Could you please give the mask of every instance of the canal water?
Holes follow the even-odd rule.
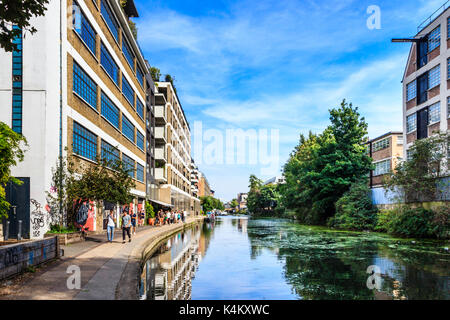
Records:
[[[342,232],[320,227],[304,226],[282,219],[249,219],[245,217],[219,217],[215,222],[202,224],[175,235],[163,242],[160,246],[145,262],[141,275],[140,291],[141,299],[156,300],[188,299],[199,300],[246,299],[271,299],[275,300],[308,299],[450,299],[450,261],[449,244],[444,242],[397,239],[384,234],[370,233]]]

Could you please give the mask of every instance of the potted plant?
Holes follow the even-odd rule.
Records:
[[[150,225],[154,225],[155,223],[155,214],[153,206],[148,202],[146,202],[146,208],[145,206],[146,214],[147,218],[148,216],[148,224]]]

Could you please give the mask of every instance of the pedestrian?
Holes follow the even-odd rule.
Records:
[[[111,210],[110,209],[108,217],[107,230],[107,237],[109,242],[111,243],[113,242],[114,232],[116,220],[113,214],[113,211]]]
[[[137,216],[136,212],[133,212],[131,215],[131,227],[132,225],[131,230],[132,234],[135,235],[136,233]]]
[[[131,236],[130,232],[131,226],[131,218],[127,211],[124,211],[124,214],[122,218],[122,224],[123,242],[121,243],[125,243],[126,234],[128,235],[129,241],[130,243],[131,241]]]

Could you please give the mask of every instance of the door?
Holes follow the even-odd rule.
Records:
[[[30,232],[30,178],[16,178],[23,182],[20,186],[11,182],[6,185],[6,199],[11,205],[8,215],[8,218],[3,220],[3,230],[6,230],[7,221],[9,221],[9,238],[12,239],[17,238],[19,225],[19,221],[22,221],[21,230],[22,238],[30,238],[29,230]]]
[[[428,136],[428,108],[425,108],[417,112],[417,139],[421,139],[429,137]]]

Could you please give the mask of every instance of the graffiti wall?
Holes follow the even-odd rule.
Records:
[[[42,207],[41,203],[34,199],[30,199],[31,204],[30,225],[30,238],[36,239],[43,238],[45,234],[49,229],[50,225],[50,212]]]

